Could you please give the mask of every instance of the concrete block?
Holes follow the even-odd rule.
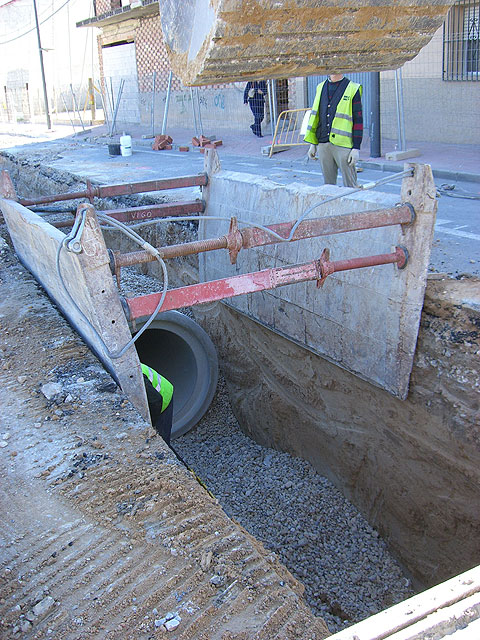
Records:
[[[407,159],[417,157],[421,155],[420,149],[408,149],[410,150],[386,152],[385,156],[386,160],[394,161],[398,161]]]

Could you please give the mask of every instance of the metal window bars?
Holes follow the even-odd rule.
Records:
[[[464,81],[480,81],[480,2],[473,0],[460,0],[452,6],[444,23],[443,32],[443,80]]]

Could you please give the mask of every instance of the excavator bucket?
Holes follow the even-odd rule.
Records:
[[[281,78],[336,73],[391,70],[398,68],[416,56],[441,25],[454,0],[181,0],[160,0],[159,4],[163,34],[173,70],[186,85],[199,85],[267,78]]]

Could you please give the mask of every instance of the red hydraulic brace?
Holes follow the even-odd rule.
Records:
[[[205,208],[205,203],[201,200],[171,203],[165,203],[127,209],[105,210],[99,212],[122,222],[139,221],[172,216],[173,217],[188,215],[195,213],[202,213]],[[52,225],[58,228],[70,226],[73,224],[73,219],[71,220],[61,221],[52,223]]]
[[[289,284],[312,280],[316,280],[319,285],[323,284],[326,277],[334,272],[384,264],[397,263],[400,268],[404,268],[408,258],[407,251],[401,247],[397,247],[395,253],[363,257],[335,262],[330,262],[328,258],[329,254],[327,248],[322,254],[321,258],[310,263],[269,269],[198,284],[190,285],[167,291],[161,310],[165,311],[234,297],[238,295],[272,289]],[[155,310],[161,298],[161,292],[125,299],[128,310],[128,321],[151,315]]]
[[[293,236],[292,241],[352,231],[384,227],[399,224],[411,224],[415,218],[415,212],[413,207],[409,202],[391,208],[304,220],[298,226]],[[241,249],[270,245],[282,242],[266,230],[255,227],[239,229],[237,223],[236,218],[232,218],[229,233],[221,237],[162,247],[158,249],[160,257],[164,259],[189,255],[220,249],[229,249],[232,265],[236,262],[237,255]],[[124,254],[116,253],[113,267],[115,271],[122,267],[156,260],[152,254],[145,251],[136,251]],[[288,237],[296,221],[290,221],[271,225],[267,227],[284,238]]]
[[[325,248],[319,260],[322,277],[317,281],[317,286],[322,286],[327,276],[336,272],[381,265],[385,264],[396,263],[399,269],[404,269],[408,261],[408,250],[404,247],[396,247],[396,251],[389,254],[380,254],[372,256],[356,258],[331,262],[329,259],[330,255],[329,249]]]
[[[207,186],[208,177],[206,173],[195,175],[161,179],[142,182],[120,184],[116,185],[94,186],[87,179],[87,189],[83,191],[51,195],[33,199],[18,199],[18,202],[24,206],[29,206],[82,198],[87,198],[92,202],[95,197],[101,198],[118,196],[123,195],[130,195],[138,193],[164,190],[187,187],[202,186]]]

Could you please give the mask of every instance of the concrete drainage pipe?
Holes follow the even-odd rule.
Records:
[[[141,362],[150,366],[170,380],[174,386],[174,409],[172,433],[172,439],[182,435],[199,422],[211,403],[216,389],[218,377],[218,360],[215,348],[211,340],[204,330],[191,318],[176,311],[168,311],[160,314],[135,343],[139,357]],[[144,323],[137,321],[137,331]]]

